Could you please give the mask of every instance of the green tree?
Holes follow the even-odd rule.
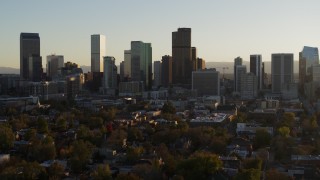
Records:
[[[285,112],[283,115],[281,124],[283,125],[281,126],[293,127],[294,125],[295,118],[295,114],[290,112]]]
[[[90,130],[91,129],[101,128],[103,124],[103,119],[99,117],[91,117],[89,123]]]
[[[289,127],[283,126],[284,127],[280,127],[278,130],[278,133],[283,137],[289,137],[290,133],[290,131]]]
[[[165,102],[162,108],[162,113],[164,114],[168,113],[169,114],[175,114],[176,112],[176,110],[172,103],[170,101],[166,101],[168,102]]]
[[[235,177],[234,179],[237,180],[259,180],[261,175],[261,171],[257,169],[242,169]]]
[[[71,155],[70,162],[71,170],[76,173],[79,173],[83,171],[86,165],[89,161],[92,155],[93,145],[89,142],[81,140],[76,140],[78,141],[74,141],[71,146]]]
[[[143,135],[141,130],[135,127],[128,128],[128,132],[127,130],[128,136],[128,141],[142,141],[143,139]]]
[[[66,131],[68,126],[67,121],[65,118],[61,117],[60,116],[57,120],[56,125],[56,129],[57,127],[58,131]]]
[[[136,175],[132,173],[124,174],[125,173],[120,173],[116,178],[116,180],[140,180],[140,178]]]
[[[60,164],[56,162],[55,162],[49,167],[48,171],[49,179],[61,179],[63,177],[64,173],[64,167]]]
[[[257,149],[265,147],[270,146],[270,145],[272,138],[270,134],[264,129],[260,129],[256,131],[256,135],[253,143],[254,148]]]
[[[111,180],[113,179],[111,175],[111,171],[110,170],[109,165],[105,164],[107,165],[98,165],[96,169],[92,172],[91,177],[95,180]]]
[[[244,163],[242,164],[244,169],[256,169],[261,170],[262,166],[262,160],[260,159],[246,159],[242,162]]]
[[[45,169],[38,163],[36,162],[27,162],[23,161],[15,165],[6,167],[1,173],[0,175],[0,179],[45,179],[47,176]]]
[[[42,133],[48,133],[49,129],[48,131],[48,122],[44,119],[45,118],[39,117],[37,121],[37,132]]]
[[[6,152],[12,148],[13,147],[13,143],[15,139],[15,136],[11,128],[5,125],[2,125],[1,123],[0,128],[0,152]]]
[[[273,180],[271,179],[278,180],[293,180],[293,178],[285,174],[280,172],[275,169],[271,169],[267,171],[266,174],[266,179],[269,180]]]
[[[137,159],[138,161],[140,157],[144,151],[143,147],[128,147],[127,149],[126,158],[128,163],[133,163],[137,161]]]
[[[219,159],[217,155],[205,152],[196,152],[191,156],[187,159],[180,162],[177,167],[177,173],[183,176],[186,180],[191,179],[209,179],[216,172],[222,167],[222,163],[220,159]]]

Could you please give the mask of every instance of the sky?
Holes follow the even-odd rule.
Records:
[[[19,40],[21,32],[28,32],[39,33],[41,42],[41,53],[44,68],[46,63],[46,56],[51,54],[64,55],[65,62],[70,61],[83,65],[90,65],[90,34],[102,34],[106,36],[106,51],[108,56],[114,56],[118,65],[124,58],[124,50],[130,49],[130,42],[139,40],[152,43],[153,61],[160,60],[163,55],[171,55],[171,44],[172,32],[181,27],[187,27],[192,28],[192,46],[197,47],[197,55],[208,62],[219,61],[232,61],[239,56],[248,62],[250,54],[261,54],[264,61],[271,61],[271,53],[294,53],[294,59],[298,61],[298,54],[304,46],[319,47],[320,43],[320,0],[314,0],[196,0],[73,0],[30,0],[26,1],[16,0],[0,0],[0,66],[18,68],[20,62],[19,57],[20,49]]]

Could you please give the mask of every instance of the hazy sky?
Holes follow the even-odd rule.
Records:
[[[207,61],[232,61],[236,56],[241,56],[244,60],[248,60],[250,54],[262,54],[263,61],[270,61],[271,53],[293,53],[297,61],[299,53],[304,45],[319,47],[320,43],[320,0],[314,0],[111,0],[56,0],[52,1],[46,0],[0,0],[0,66],[13,67],[19,67],[19,37],[21,32],[35,32],[40,34],[41,44],[41,55],[43,59],[43,66],[45,67],[46,56],[53,53],[64,56],[66,61],[71,61],[83,65],[90,65],[90,34],[106,34],[107,42],[107,56],[115,56],[117,65],[124,59],[123,51],[130,48],[130,41],[139,40],[152,43],[153,51],[153,60],[160,60],[162,55],[171,55],[171,33],[179,27],[192,27],[192,45],[198,48],[198,56],[203,58]]]

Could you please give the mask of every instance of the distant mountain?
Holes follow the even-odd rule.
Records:
[[[206,68],[215,68],[222,73],[223,69],[223,67],[227,67],[229,69],[225,69],[225,73],[228,74],[233,73],[234,62],[206,62]],[[271,73],[271,61],[265,61],[265,72],[267,73]],[[298,73],[299,71],[299,63],[298,61],[294,61],[294,73]],[[243,65],[246,65],[248,73],[250,70],[250,65],[249,61],[245,61],[244,60]]]
[[[18,68],[4,67],[0,67],[0,74],[20,74],[20,70]]]

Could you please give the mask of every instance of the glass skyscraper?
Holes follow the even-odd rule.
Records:
[[[302,85],[305,82],[309,82],[312,78],[311,76],[310,78],[311,72],[311,67],[319,64],[319,55],[318,48],[316,47],[312,47],[304,46],[302,51],[299,54],[299,80]]]
[[[97,34],[93,34],[95,35],[91,35],[91,71],[94,72],[103,72],[103,57],[106,56],[106,37],[103,35]]]
[[[40,38],[38,33],[21,33],[20,36],[20,78],[24,80],[31,80],[30,74],[29,69],[30,71],[29,59],[41,59],[40,56]],[[39,60],[38,63],[36,63],[34,64],[39,64]],[[36,69],[32,67],[31,69]]]
[[[145,43],[141,41],[132,41],[131,44],[131,80],[134,81],[143,81],[147,89],[151,89],[152,85],[152,50],[151,43]]]

